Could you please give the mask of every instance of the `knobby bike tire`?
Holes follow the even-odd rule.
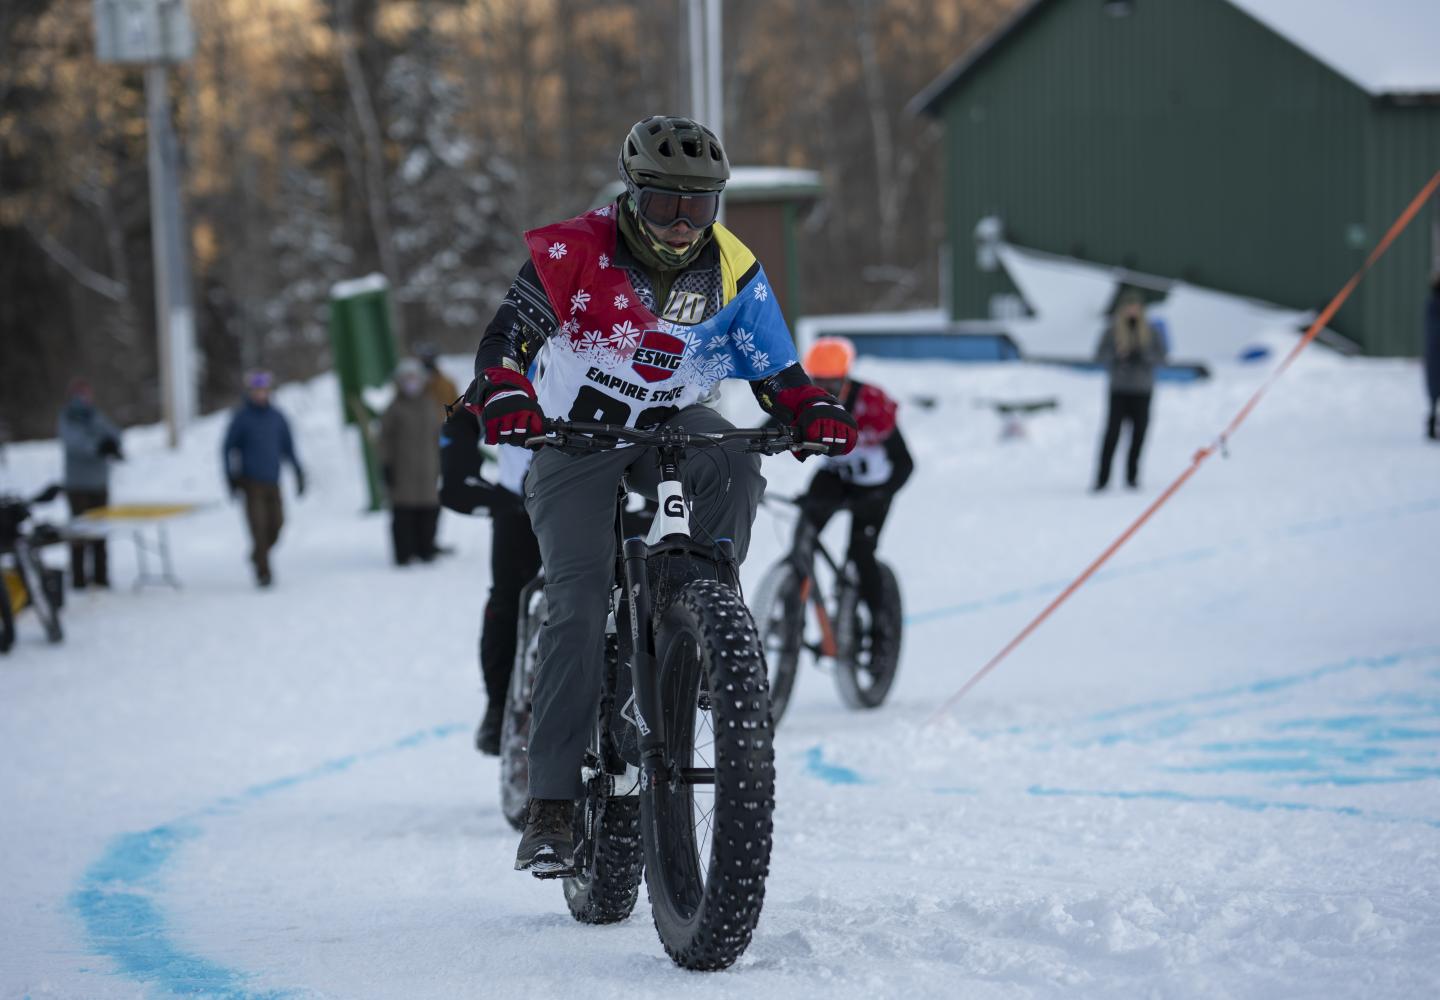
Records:
[[[15,622],[14,611],[11,606],[7,581],[0,574],[0,653],[7,653],[13,645],[15,640]]]
[[[805,609],[801,597],[801,588],[797,573],[789,561],[781,561],[768,570],[756,589],[752,608],[767,669],[772,725],[778,725],[788,706],[797,677],[803,638]]]
[[[696,823],[695,786],[666,780],[641,787],[647,889],[657,930],[668,955],[681,967],[699,970],[727,969],[746,950],[761,911],[772,843],[775,768],[765,666],[754,622],[735,588],[713,580],[697,580],[685,585],[660,618],[656,636],[657,663],[670,761],[676,767],[714,765],[713,806],[708,827]],[[697,721],[708,726],[714,737],[708,753],[696,753],[711,734],[697,731]],[[696,827],[709,844],[702,857]]]
[[[888,695],[898,671],[902,636],[903,611],[898,581],[890,567],[882,562],[879,566],[881,577],[881,599],[878,607],[871,607],[861,597],[854,581],[847,579],[841,584],[837,601],[837,654],[834,675],[837,688],[843,702],[850,708],[865,709],[879,707]]]
[[[636,903],[644,865],[640,804],[637,796],[605,798],[590,864],[585,871],[564,880],[564,890],[568,907],[576,920],[588,924],[603,924],[619,922],[629,917]]]
[[[575,813],[575,843],[580,846],[585,833],[587,807],[595,814],[593,841],[584,869],[564,880],[564,892],[571,915],[584,924],[604,924],[622,921],[630,915],[637,900],[644,862],[639,798],[635,795],[613,795],[611,779],[595,779],[587,785],[586,796],[577,802]],[[606,693],[602,698],[590,748],[596,760],[603,763],[607,770],[622,763],[612,742],[610,718],[620,708],[614,704],[616,673],[620,668],[617,637],[611,634],[606,641],[604,669],[607,675]]]
[[[539,653],[538,642],[540,627],[548,612],[542,590],[532,602],[517,641],[517,652],[508,687],[501,731],[499,776],[501,809],[508,823],[518,832],[525,828],[528,797],[528,747],[530,732],[534,680],[538,667]]]

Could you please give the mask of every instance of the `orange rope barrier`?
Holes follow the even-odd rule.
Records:
[[[982,667],[926,721],[926,725],[934,723],[946,714],[986,675],[998,665],[1031,634],[1062,604],[1092,577],[1195,473],[1212,454],[1224,448],[1229,439],[1300,353],[1332,318],[1364,277],[1440,186],[1440,171],[1437,171],[1389,228],[1358,271],[1353,275],[1315,319],[1294,347],[1237,413],[1213,443],[1198,450],[1185,470],[1146,509],[1123,533],[1119,536],[1073,581],[987,663]]]

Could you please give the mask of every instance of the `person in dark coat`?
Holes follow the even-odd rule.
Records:
[[[1109,483],[1113,458],[1123,425],[1130,424],[1130,437],[1126,468],[1126,485],[1132,489],[1137,488],[1141,452],[1147,430],[1156,369],[1166,358],[1166,346],[1163,339],[1146,318],[1143,297],[1131,288],[1122,293],[1118,300],[1109,326],[1102,336],[1096,352],[1096,361],[1106,368],[1109,378],[1109,404],[1094,490],[1103,491]]]
[[[1437,409],[1440,405],[1440,270],[1432,278],[1431,292],[1426,309],[1424,354],[1429,410],[1427,425],[1427,437],[1433,441],[1440,437],[1440,433],[1437,429]]]
[[[252,543],[251,560],[259,587],[268,587],[272,581],[270,554],[279,536],[284,520],[283,503],[279,486],[281,462],[289,462],[295,471],[297,496],[305,492],[305,475],[296,455],[289,425],[283,414],[270,403],[274,377],[268,371],[258,370],[248,373],[245,379],[246,401],[234,411],[222,445],[222,464],[231,495],[243,498]]]
[[[87,379],[77,378],[70,383],[67,401],[58,419],[58,435],[64,449],[64,487],[72,517],[108,505],[110,462],[123,460],[118,428],[94,406],[92,387]],[[83,590],[90,581],[99,587],[108,587],[108,554],[104,539],[71,542],[72,587]]]
[[[439,513],[440,433],[445,417],[443,409],[428,391],[425,369],[417,360],[406,359],[397,366],[395,376],[396,396],[382,417],[379,445],[379,457],[392,511],[392,535],[394,562],[404,566],[413,560],[429,562],[437,555],[436,532]]]

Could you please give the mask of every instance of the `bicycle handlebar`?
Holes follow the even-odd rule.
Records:
[[[792,429],[784,427],[743,428],[706,432],[693,432],[677,429],[660,428],[643,430],[622,425],[545,418],[542,425],[546,434],[526,439],[525,447],[559,446],[595,450],[610,450],[622,441],[651,446],[689,448],[716,447],[727,441],[744,441],[747,445],[746,451],[772,455],[787,451],[825,452],[825,447],[819,443],[797,441]]]

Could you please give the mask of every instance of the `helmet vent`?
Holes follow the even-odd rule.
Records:
[[[658,147],[657,150],[660,155],[667,158],[673,155],[672,149],[668,139],[661,142]]]
[[[681,139],[681,145],[685,155],[689,157],[703,156],[703,153],[700,144],[696,139]]]
[[[663,126],[663,122],[653,117],[645,120],[654,122],[648,126],[649,134],[654,135],[659,133]]]

